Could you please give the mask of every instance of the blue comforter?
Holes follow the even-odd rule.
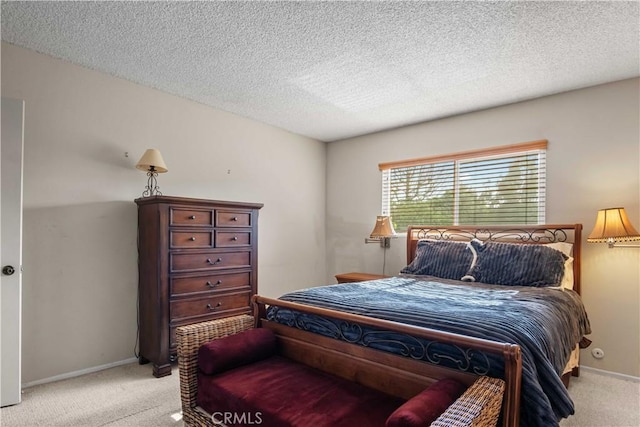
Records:
[[[521,406],[521,426],[558,426],[558,421],[574,413],[574,406],[560,377],[572,351],[583,336],[591,332],[588,318],[579,295],[573,291],[546,288],[495,286],[430,278],[402,276],[373,281],[325,286],[301,290],[281,296],[282,300],[321,307],[501,342],[518,344],[521,348],[523,364]],[[272,309],[266,315],[272,320],[287,323],[297,323],[292,320],[297,314],[281,309]],[[313,331],[321,333],[332,328],[318,327],[318,321],[307,321]],[[403,346],[396,351],[406,356],[416,357],[405,350],[412,347]],[[484,367],[478,366],[474,371],[482,373]],[[493,376],[497,372],[487,372]]]

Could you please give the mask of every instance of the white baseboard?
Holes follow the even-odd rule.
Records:
[[[120,361],[75,371],[62,374],[39,380],[33,381],[28,383],[24,383],[22,386],[23,389],[39,385],[62,380],[68,379],[87,374],[107,369],[132,363],[138,362],[138,358],[131,358]]]
[[[580,368],[581,372],[583,370],[589,372],[605,376],[608,376],[624,380],[636,382],[640,382],[640,377],[637,377],[629,375],[599,369],[581,365]]]

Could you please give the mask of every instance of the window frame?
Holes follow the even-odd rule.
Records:
[[[527,142],[448,154],[381,163],[377,166],[382,173],[381,186],[382,194],[381,215],[391,216],[391,191],[386,191],[385,188],[390,188],[390,177],[392,169],[411,167],[448,162],[454,162],[453,178],[454,182],[454,193],[453,224],[448,225],[459,225],[459,195],[459,183],[460,163],[476,161],[481,161],[518,155],[524,155],[530,152],[542,152],[545,160],[544,167],[537,172],[544,173],[544,178],[542,191],[543,201],[542,206],[538,204],[537,223],[528,225],[544,224],[546,217],[546,153],[548,145],[548,140],[538,140]]]

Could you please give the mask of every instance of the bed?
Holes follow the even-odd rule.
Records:
[[[407,265],[399,276],[379,280],[314,287],[283,295],[276,301],[257,297],[265,321],[362,346],[368,350],[380,351],[473,375],[486,375],[506,379],[506,388],[502,420],[504,426],[552,426],[575,412],[562,378],[565,374],[579,372],[578,345],[590,331],[589,321],[580,297],[580,260],[581,224],[559,224],[520,227],[476,226],[436,227],[411,225],[407,232]],[[518,354],[515,358],[502,351],[480,351],[482,341],[514,346]],[[384,322],[406,325],[411,329],[389,331]],[[447,344],[433,343],[430,333],[450,338]]]

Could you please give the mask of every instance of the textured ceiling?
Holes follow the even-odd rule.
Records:
[[[639,76],[640,2],[450,2],[71,2],[10,2],[1,2],[2,40],[100,71],[324,141],[330,141],[622,79]]]

